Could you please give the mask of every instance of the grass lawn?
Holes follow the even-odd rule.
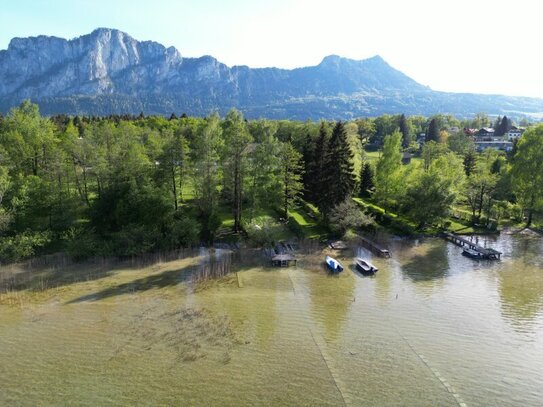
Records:
[[[316,239],[320,239],[326,236],[327,232],[325,228],[318,224],[318,210],[308,203],[307,205],[309,209],[313,208],[315,212],[308,213],[305,207],[298,207],[293,209],[288,212],[290,216],[298,225],[305,238]]]

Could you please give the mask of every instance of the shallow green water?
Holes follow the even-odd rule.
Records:
[[[201,257],[140,270],[118,270],[37,294],[21,293],[18,302],[0,300],[0,405],[259,405],[541,406],[543,402],[543,240],[539,237],[504,235],[488,244],[506,253],[501,262],[478,262],[461,256],[461,249],[435,238],[416,242],[392,241],[393,259],[371,259],[380,269],[375,277],[363,277],[348,268],[338,276],[327,276],[322,267],[323,252],[302,257],[297,268],[277,269],[241,266],[239,272],[204,288],[186,279],[186,274],[198,266]],[[354,253],[370,257],[363,248],[339,256],[348,265]]]

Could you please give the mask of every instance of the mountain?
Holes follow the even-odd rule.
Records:
[[[512,116],[543,112],[543,99],[507,96],[449,93],[434,91],[420,84],[392,67],[379,56],[359,61],[344,58],[334,55],[325,57],[319,65],[289,70],[274,68],[252,69],[246,66],[229,67],[210,56],[184,59],[178,50],[150,41],[138,41],[119,30],[100,28],[87,35],[70,40],[45,36],[12,39],[7,50],[0,51],[0,111],[6,112],[26,98],[38,103],[44,114],[59,113],[105,115],[116,113],[176,114],[205,115],[216,109],[223,114],[234,106],[250,118],[264,117],[287,119],[346,119],[363,116],[373,116],[389,113],[421,114],[448,113],[465,116],[484,111],[490,114],[505,114]]]

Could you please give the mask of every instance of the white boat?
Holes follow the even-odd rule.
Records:
[[[356,258],[355,262],[356,264],[357,269],[363,273],[374,273],[378,271],[378,270],[379,269],[369,262],[361,258]]]
[[[329,256],[326,256],[325,259],[326,264],[330,271],[334,273],[338,273],[342,271],[343,271],[343,267],[339,261]]]

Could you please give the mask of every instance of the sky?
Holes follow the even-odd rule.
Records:
[[[89,33],[97,27],[118,28],[139,40],[153,40],[168,46],[174,46],[186,57],[211,55],[229,66],[240,65],[289,68],[316,65],[327,55],[334,54],[353,59],[364,59],[378,54],[391,65],[419,82],[436,90],[543,97],[543,4],[537,0],[337,0],[330,1],[314,0],[179,0],[0,0],[0,49],[6,49],[11,38],[44,35],[72,38]]]

